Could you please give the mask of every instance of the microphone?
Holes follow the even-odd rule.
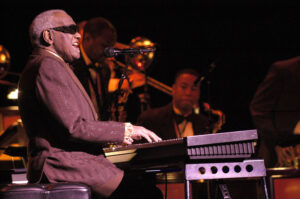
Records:
[[[204,73],[204,75],[200,76],[194,81],[194,85],[197,85],[199,81],[201,83],[208,75],[210,73],[214,70],[216,66],[215,61],[211,63]]]
[[[150,52],[154,52],[156,49],[155,47],[149,48],[129,48],[121,49],[109,47],[108,47],[104,49],[104,55],[107,57],[112,57],[116,56],[120,54],[130,54],[128,55],[141,54]]]

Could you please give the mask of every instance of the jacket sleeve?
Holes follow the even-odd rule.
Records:
[[[52,117],[56,119],[58,123],[60,123],[73,138],[89,142],[100,143],[108,143],[106,142],[120,143],[123,141],[125,128],[123,123],[109,121],[111,122],[104,122],[93,119],[92,115],[92,111],[86,111],[91,108],[88,105],[87,100],[80,96],[82,93],[68,73],[65,67],[59,61],[49,58],[47,58],[42,61],[36,81],[36,94],[40,101]],[[84,116],[82,112],[88,113],[90,114]]]

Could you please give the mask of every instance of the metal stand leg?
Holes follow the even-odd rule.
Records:
[[[231,199],[231,197],[228,190],[227,185],[223,183],[220,183],[219,186],[220,189],[223,197],[223,199]]]
[[[186,180],[185,185],[185,197],[186,195],[185,199],[191,199],[190,194],[190,181],[188,180]]]
[[[267,186],[266,181],[266,177],[263,177],[263,183],[265,195],[265,199],[269,199],[268,194]]]

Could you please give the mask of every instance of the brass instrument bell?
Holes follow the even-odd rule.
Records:
[[[8,72],[10,67],[10,55],[7,49],[5,49],[1,44],[0,47],[0,79],[4,77]]]
[[[135,69],[142,71],[145,71],[151,64],[154,58],[154,52],[149,52],[147,53],[140,54],[134,55],[126,55],[125,60],[127,65],[129,65]],[[152,41],[145,37],[138,36],[138,37],[133,38],[129,44],[130,48],[150,48],[155,46],[155,45]]]

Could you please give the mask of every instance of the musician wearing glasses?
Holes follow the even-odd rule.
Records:
[[[98,120],[98,115],[91,100],[82,85],[73,72],[73,62],[80,58],[79,42],[80,38],[76,25],[72,18],[63,10],[49,10],[41,13],[34,18],[29,30],[30,39],[34,49],[22,74],[19,84],[19,108],[24,127],[29,139],[28,181],[32,183],[80,182],[90,186],[95,196],[125,198],[144,198],[151,197],[152,191],[144,188],[142,183],[137,180],[128,187],[128,179],[126,174],[106,159],[101,146],[108,143],[123,144],[132,144],[133,140],[144,138],[151,142],[156,142],[161,140],[156,134],[142,127],[114,121],[106,122]]]

